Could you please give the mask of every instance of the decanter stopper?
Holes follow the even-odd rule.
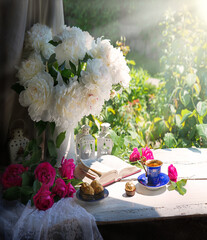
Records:
[[[108,123],[103,123],[101,126],[101,131],[97,139],[97,158],[101,157],[103,155],[110,155],[112,151],[113,146],[113,142],[110,136],[109,131],[110,124]]]
[[[80,138],[80,144],[79,155],[80,159],[95,159],[95,140],[89,132],[90,131],[90,127],[88,125],[84,125],[82,129],[82,136]]]

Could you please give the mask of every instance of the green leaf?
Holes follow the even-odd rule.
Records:
[[[12,85],[11,88],[12,89],[17,93],[19,94],[24,90],[26,89],[21,85],[18,83],[16,83]]]
[[[56,55],[57,54],[53,53],[48,60],[48,65],[53,65],[53,63],[57,61],[56,59]]]
[[[30,166],[30,164],[33,164],[38,162],[39,161],[40,161],[42,154],[42,150],[39,146],[38,148],[33,149],[32,155],[30,161],[27,162],[30,162],[29,165],[26,166]]]
[[[115,91],[119,91],[121,89],[121,85],[119,83],[114,89]]]
[[[35,193],[38,192],[39,188],[40,190],[41,184],[37,179],[36,179],[33,184],[33,190]]]
[[[80,185],[82,182],[82,180],[73,178],[73,179],[66,180],[66,184],[68,184],[70,182],[73,186]]]
[[[41,121],[40,121],[35,123],[35,127],[36,127],[38,132],[38,136],[40,136],[43,132],[43,130],[44,132],[47,126],[47,122]]]
[[[62,71],[61,72],[62,77],[64,77],[68,79],[70,78],[73,73],[72,72],[70,69],[65,69]]]
[[[82,61],[85,62],[89,61],[87,60],[89,59],[93,59],[90,55],[86,53]]]
[[[49,155],[54,158],[57,158],[57,154],[56,147],[53,140],[48,140],[47,143]]]
[[[187,111],[182,110],[181,113],[182,117],[181,124],[186,121],[188,117],[193,113],[187,110]],[[186,112],[185,114],[183,113]],[[186,110],[186,109],[185,108],[185,110]]]
[[[184,195],[185,194],[187,190],[181,186],[177,186],[176,190],[182,195]]]
[[[57,46],[63,42],[61,41],[57,41],[59,42],[51,40],[50,39],[49,43],[56,47]]]
[[[176,189],[177,185],[175,182],[171,181],[170,180],[170,185],[168,186],[168,190],[171,191]]]
[[[20,195],[21,201],[23,204],[28,204],[26,203],[30,200],[32,193],[33,195],[33,188],[28,186],[23,186],[25,187],[21,187],[20,191]]]
[[[196,124],[196,127],[198,135],[204,139],[207,139],[207,124]]]
[[[59,148],[64,140],[65,139],[66,131],[65,131],[63,132],[62,132],[57,136],[56,141],[56,147]]]
[[[177,185],[181,186],[185,186],[187,182],[187,179],[183,179],[179,181],[178,180]]]
[[[31,186],[22,186],[20,189],[21,194],[28,195],[34,194],[33,193],[33,187]]]
[[[186,106],[190,103],[191,98],[188,92],[189,91],[183,90],[181,90],[179,94],[180,99],[183,105]]]
[[[53,136],[56,125],[55,122],[50,122],[49,124],[51,135]]]
[[[78,67],[77,74],[79,78],[80,76],[80,74],[82,69],[82,65],[80,61],[78,63]]]
[[[57,162],[57,158],[54,158],[50,159],[50,163],[54,168]]]
[[[164,137],[164,139],[165,143],[168,148],[173,148],[175,146],[176,142],[176,141],[175,137],[173,133],[166,133]]]
[[[175,190],[175,188],[172,184],[168,186],[168,190],[170,191]]]
[[[71,69],[72,72],[75,76],[76,74],[76,67],[70,60],[69,62]]]
[[[20,195],[20,188],[16,186],[9,188],[4,191],[3,194],[3,198],[7,200],[15,200],[19,199]]]
[[[201,116],[205,116],[207,112],[207,103],[205,102],[199,101],[197,104],[196,109],[199,115]]]
[[[111,129],[110,128],[109,132],[113,142],[115,145],[118,145],[119,139],[119,137],[116,133],[116,132]]]
[[[32,173],[30,172],[24,172],[22,175],[22,186],[32,186],[34,178]]]

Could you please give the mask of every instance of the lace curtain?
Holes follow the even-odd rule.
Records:
[[[27,137],[33,137],[33,125],[29,117],[26,109],[20,106],[17,94],[10,88],[17,80],[15,77],[18,65],[20,61],[22,52],[25,31],[29,29],[33,24],[38,22],[52,27],[55,33],[58,32],[59,27],[64,24],[63,4],[62,0],[1,0],[0,3],[0,79],[1,83],[0,92],[0,111],[1,115],[0,122],[0,142],[1,160],[2,158],[0,165],[9,165],[9,153],[8,155],[7,146],[12,128],[23,126],[16,126],[15,123],[18,124],[18,119],[24,119],[25,123],[25,133]]]

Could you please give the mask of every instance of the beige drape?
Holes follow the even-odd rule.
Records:
[[[23,119],[25,123],[25,135],[32,138],[33,130],[33,125],[30,120],[26,109],[20,106],[17,95],[11,88],[12,84],[18,80],[15,78],[17,66],[18,66],[20,62],[22,51],[25,31],[29,29],[33,24],[38,22],[52,27],[55,33],[64,23],[63,6],[62,0],[0,0],[0,85],[0,155],[0,165],[5,165],[9,163],[8,144],[11,129],[17,126],[19,122],[18,119]]]

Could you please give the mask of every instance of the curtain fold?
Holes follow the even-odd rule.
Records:
[[[62,0],[1,0],[0,3],[0,80],[1,82],[0,93],[0,144],[1,158],[0,165],[5,165],[9,164],[8,142],[11,135],[12,128],[23,127],[19,125],[18,119],[23,119],[25,123],[24,130],[25,128],[25,135],[30,138],[33,136],[33,124],[28,115],[27,109],[20,106],[17,94],[10,87],[17,81],[16,77],[17,69],[20,63],[24,40],[25,33],[33,24],[38,23],[45,24],[52,28],[54,33],[57,33],[64,24],[63,4]]]

